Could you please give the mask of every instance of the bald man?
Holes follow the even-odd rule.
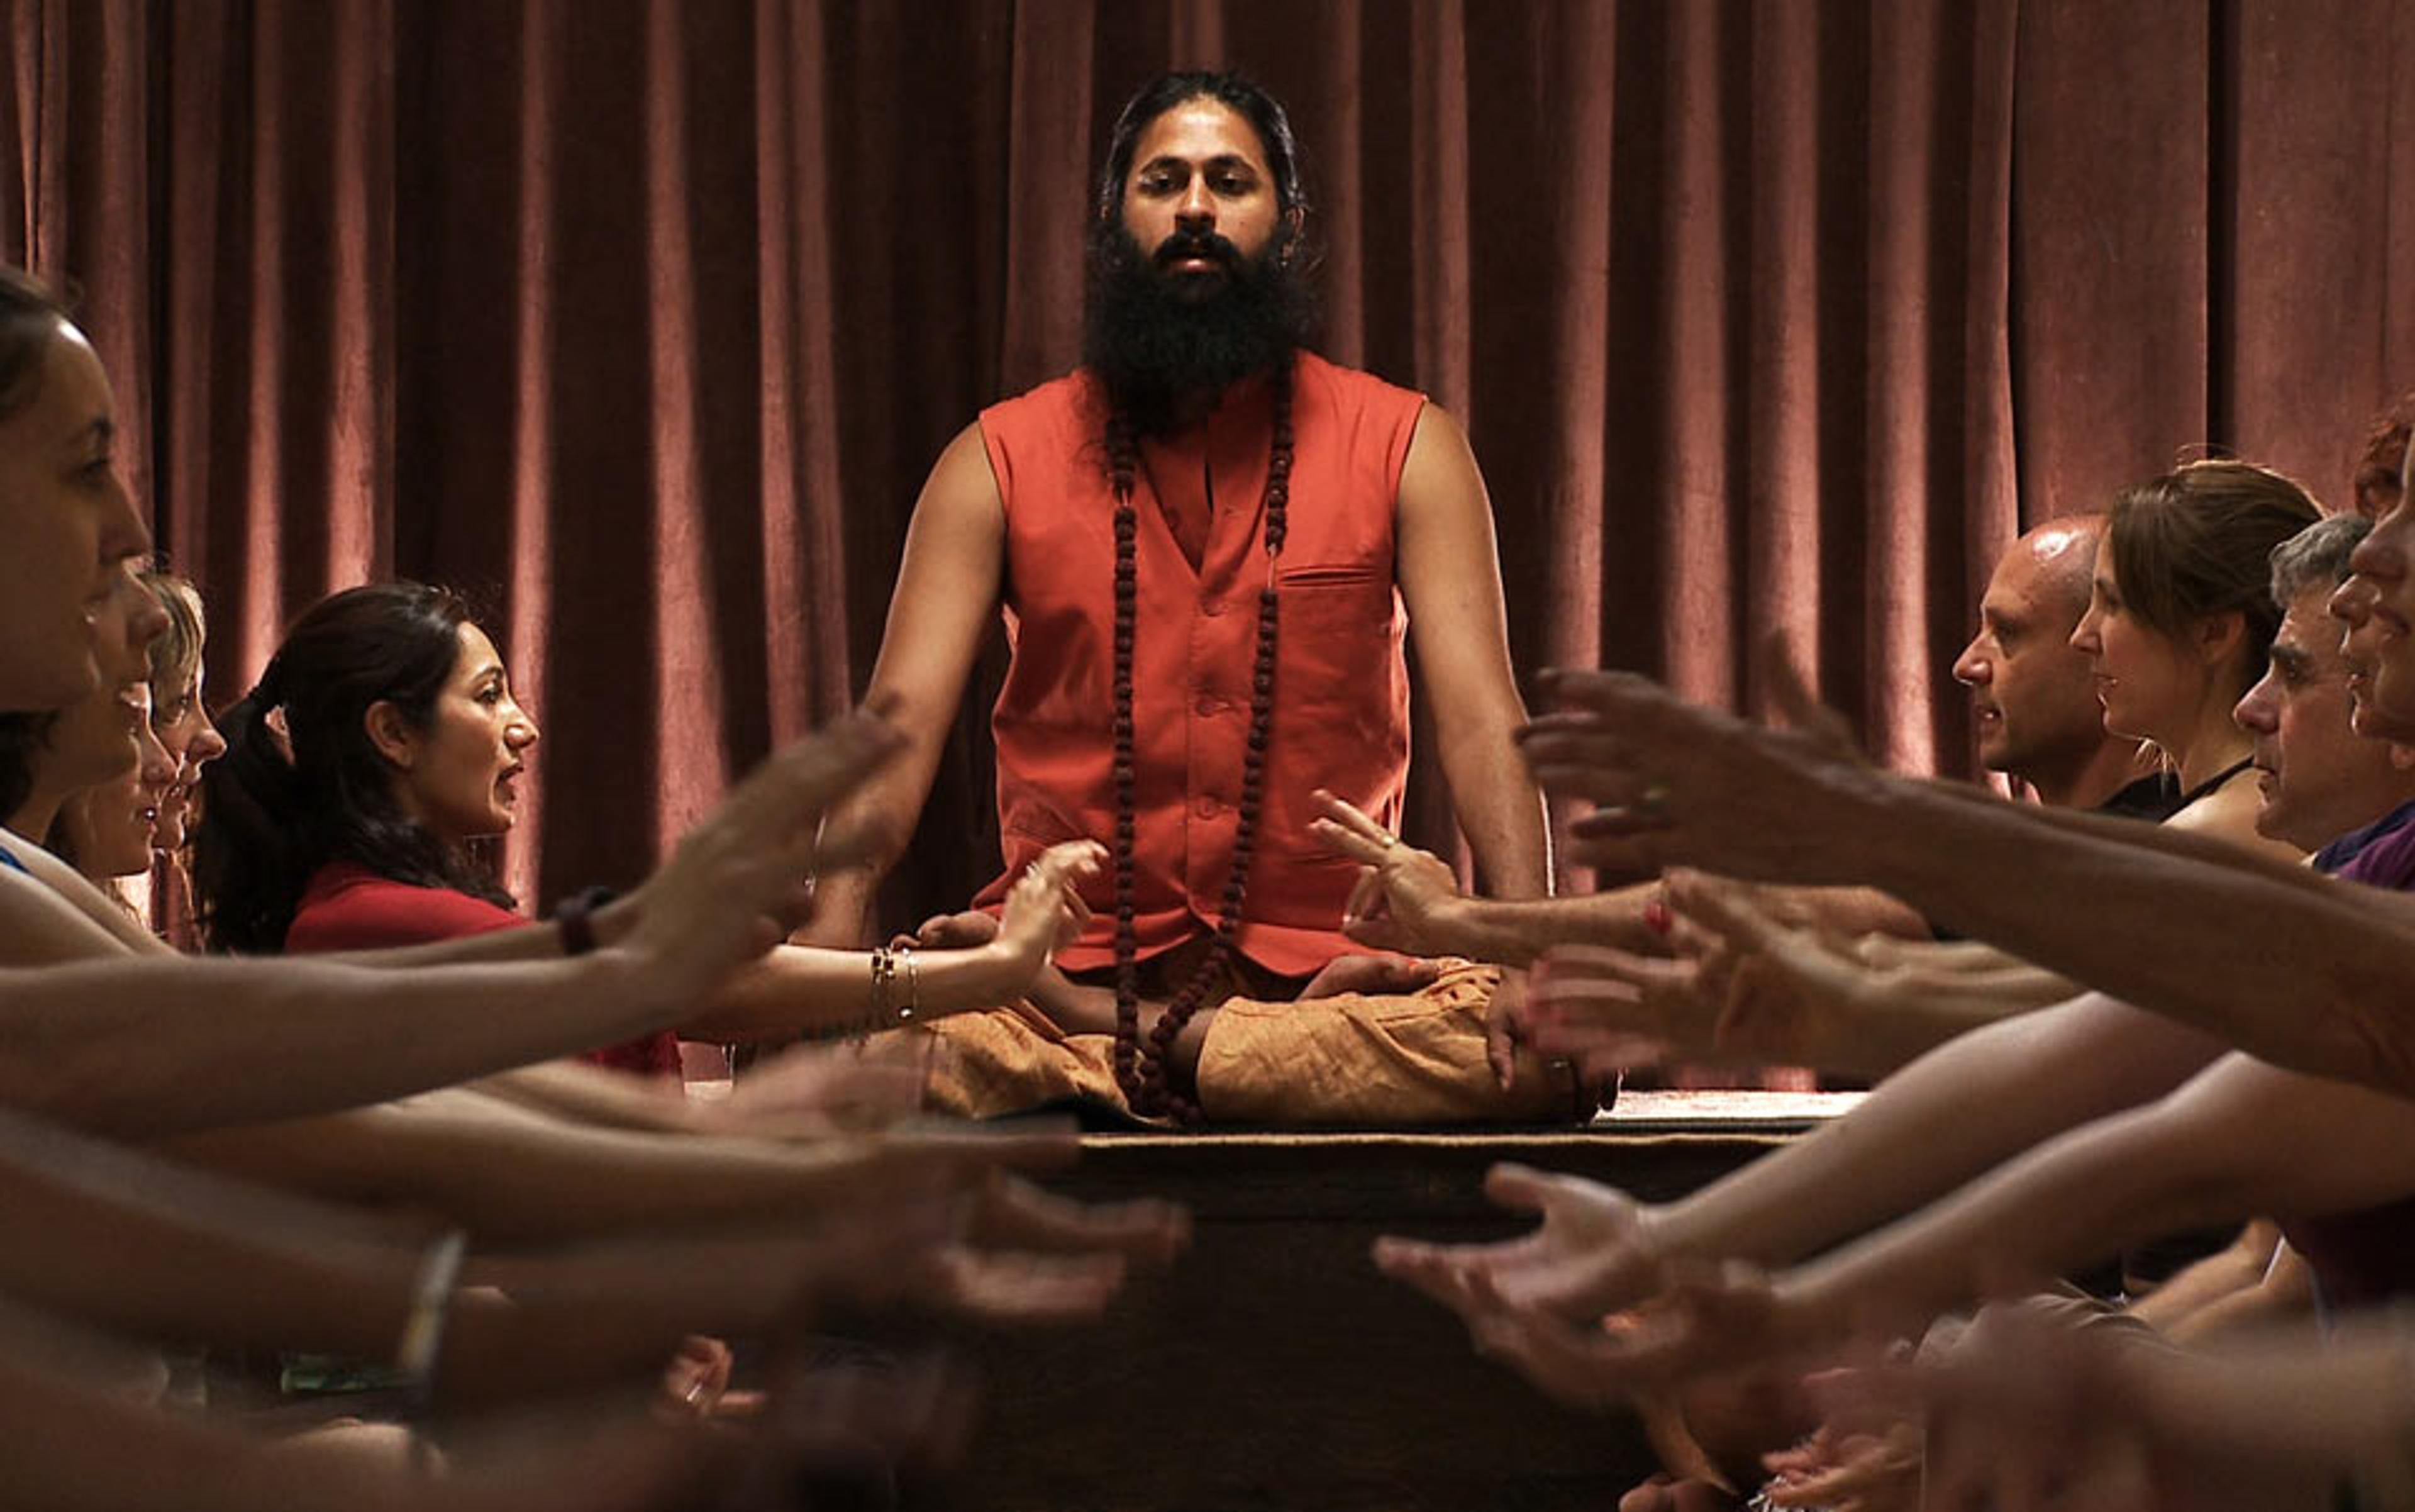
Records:
[[[2089,658],[2071,645],[2072,635],[2089,602],[2093,563],[2105,519],[2095,515],[2062,518],[2038,526],[2018,539],[2000,561],[1983,595],[1978,631],[1953,666],[1954,677],[1971,689],[1981,765],[2002,774],[2047,804],[2163,817],[2173,797],[2166,779],[2141,776],[2138,742],[2106,731]]]

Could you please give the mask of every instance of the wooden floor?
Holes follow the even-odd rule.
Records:
[[[1194,1247],[1169,1274],[1138,1278],[1102,1328],[985,1340],[983,1421],[962,1476],[911,1505],[952,1512],[1220,1512],[1262,1508],[1603,1511],[1654,1466],[1631,1421],[1582,1419],[1552,1406],[1516,1378],[1473,1355],[1455,1319],[1372,1270],[1368,1247],[1385,1232],[1467,1239],[1518,1230],[1480,1198],[1478,1178],[1493,1160],[1515,1160],[1587,1174],[1654,1200],[1681,1195],[1759,1155],[1843,1102],[1778,1094],[1664,1094],[1627,1099],[1618,1113],[1579,1131],[1491,1133],[1090,1135],[1083,1166],[1058,1185],[1095,1198],[1156,1193],[1189,1203],[1198,1222]]]

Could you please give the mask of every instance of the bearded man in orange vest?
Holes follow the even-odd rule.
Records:
[[[1340,930],[1360,870],[1311,833],[1320,788],[1397,828],[1411,730],[1403,634],[1414,635],[1444,771],[1485,890],[1507,899],[1544,895],[1551,873],[1544,807],[1510,741],[1526,715],[1512,677],[1491,507],[1462,428],[1422,397],[1309,352],[1308,224],[1294,135],[1278,101],[1232,74],[1179,73],[1153,80],[1126,105],[1113,131],[1091,228],[1083,367],[984,412],[940,456],[918,502],[871,690],[909,740],[905,753],[832,819],[871,862],[825,878],[818,936],[862,934],[873,882],[908,838],[992,614],[1003,606],[1012,658],[994,715],[1004,872],[975,904],[993,908],[1033,857],[1069,838],[1107,842],[1101,866],[1081,886],[1091,915],[1032,1001],[934,1025],[953,1043],[938,1100],[976,1114],[1086,1094],[1154,1116],[1356,1122],[1502,1115],[1508,1109],[1484,1059],[1483,1013],[1497,974],[1484,966],[1358,954]],[[956,942],[989,926],[978,912],[925,925],[922,943]],[[1528,1076],[1527,1101],[1567,1092]]]

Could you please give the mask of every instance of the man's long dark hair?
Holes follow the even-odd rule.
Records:
[[[1162,434],[1172,426],[1178,402],[1187,395],[1216,391],[1287,360],[1312,336],[1316,318],[1307,202],[1297,142],[1283,107],[1260,86],[1234,72],[1170,72],[1147,82],[1124,106],[1110,135],[1087,247],[1084,364],[1105,386],[1111,406],[1139,436]],[[1156,268],[1154,249],[1139,247],[1123,224],[1124,186],[1143,134],[1166,111],[1202,97],[1224,104],[1252,127],[1267,162],[1281,219],[1264,254],[1247,260],[1222,236],[1210,235],[1195,247],[1225,268],[1226,285],[1210,299],[1194,303],[1180,296]]]
[[[408,581],[350,589],[320,602],[297,620],[254,690],[220,717],[227,755],[203,771],[202,818],[193,836],[193,877],[200,925],[210,949],[251,953],[279,951],[311,876],[330,861],[351,861],[392,881],[458,891],[510,908],[515,902],[471,854],[408,817],[392,795],[394,769],[368,738],[365,716],[379,701],[390,702],[411,726],[426,729],[459,656],[459,627],[472,618],[463,600],[447,591]]]

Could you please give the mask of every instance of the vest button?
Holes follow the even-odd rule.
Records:
[[[1222,812],[1223,805],[1218,799],[1211,795],[1202,795],[1198,797],[1194,803],[1194,811],[1198,816],[1204,819],[1213,819]]]

